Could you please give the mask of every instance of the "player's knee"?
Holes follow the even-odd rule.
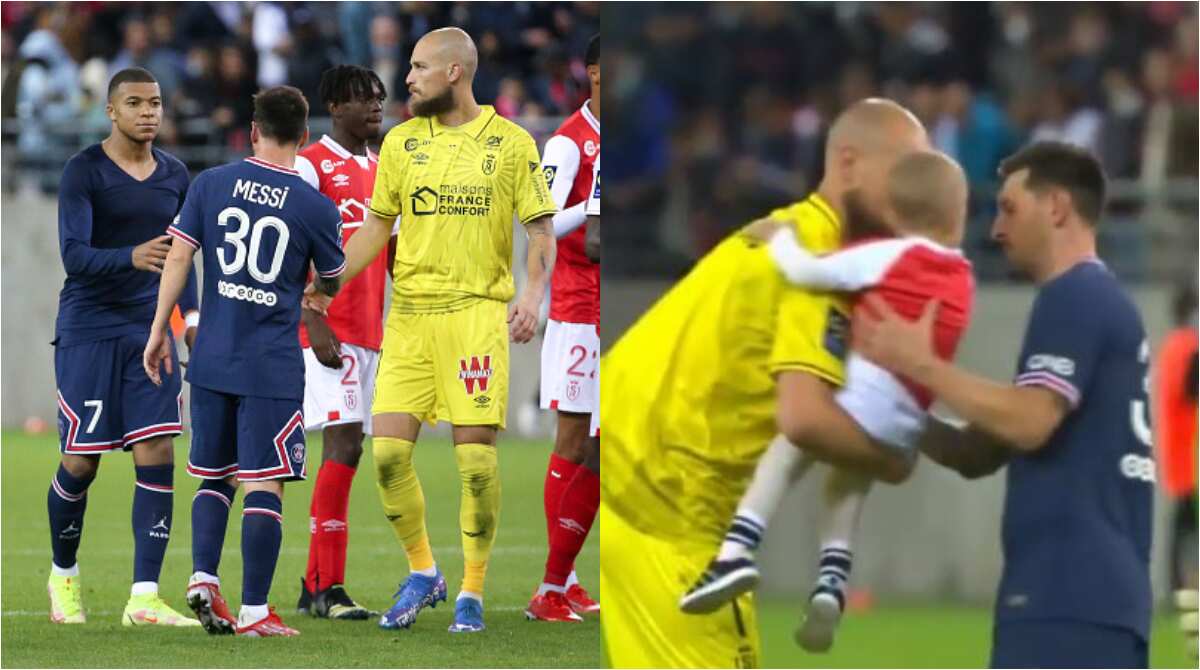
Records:
[[[90,481],[96,477],[100,460],[99,455],[87,455],[63,454],[61,461],[63,468],[73,477],[77,479]]]
[[[586,445],[590,424],[590,414],[584,414],[560,412],[558,416],[557,429],[554,447],[554,453],[561,458],[577,464],[584,462],[587,452]]]
[[[377,474],[381,482],[387,481],[411,468],[413,453],[415,445],[410,441],[387,437],[375,437],[372,442],[373,458]]]
[[[346,424],[329,427],[324,430],[323,453],[323,460],[329,460],[355,468],[357,467],[363,451],[362,445],[363,435],[361,424]]]
[[[164,436],[150,439],[133,444],[134,460],[137,465],[164,465],[173,463],[173,441],[171,437]]]

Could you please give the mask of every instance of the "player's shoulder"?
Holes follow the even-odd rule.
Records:
[[[584,136],[598,134],[598,130],[594,127],[592,122],[584,114],[584,108],[581,107],[563,121],[555,132],[555,136],[565,136],[577,141],[582,140]]]
[[[385,135],[382,145],[386,147],[390,145],[402,144],[408,139],[422,137],[427,139],[432,136],[432,127],[430,119],[425,117],[413,117],[390,129]]]
[[[168,152],[157,147],[152,147],[152,151],[156,160],[166,165],[168,170],[171,175],[179,175],[188,176],[188,169],[184,163],[179,158]]]
[[[104,158],[103,148],[98,142],[85,148],[77,152],[68,159],[64,165],[64,178],[69,175],[78,176],[82,173],[89,173],[99,168]]]
[[[513,121],[502,116],[493,110],[487,112],[492,115],[480,132],[480,140],[486,142],[490,136],[497,136],[511,145],[534,142],[532,135],[523,127]]]
[[[1141,321],[1139,312],[1132,298],[1109,268],[1097,259],[1081,262],[1042,286],[1036,296],[1034,314],[1069,315],[1073,323],[1080,324],[1085,319],[1094,324],[1105,323],[1133,325],[1140,327]]]

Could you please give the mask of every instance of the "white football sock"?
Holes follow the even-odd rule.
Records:
[[[759,535],[764,532],[786,493],[811,467],[813,459],[781,435],[777,435],[758,462],[752,482],[739,503],[737,515],[751,521],[751,526],[758,524]],[[744,536],[741,542],[733,540],[728,534],[718,553],[718,561],[752,555],[754,549],[746,545]],[[756,549],[758,537],[752,543]]]

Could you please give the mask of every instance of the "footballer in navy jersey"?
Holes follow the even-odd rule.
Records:
[[[152,146],[162,119],[162,97],[154,75],[138,67],[118,71],[110,81],[106,111],[113,125],[108,138],[81,151],[67,162],[60,181],[58,220],[60,250],[66,275],[60,297],[55,329],[54,352],[61,464],[51,483],[47,501],[53,560],[48,587],[52,622],[81,623],[85,620],[76,557],[83,526],[87,490],[96,476],[100,454],[115,450],[132,451],[136,480],[133,504],[134,565],[131,597],[122,616],[126,625],[199,625],[171,609],[157,595],[157,584],[172,523],[173,495],[173,437],[181,432],[181,376],[172,373],[157,387],[140,373],[139,356],[150,333],[162,267],[171,245],[166,229],[183,203],[190,176],[181,161]],[[195,272],[189,267],[182,270],[187,287],[181,305],[187,313],[196,310]]]
[[[306,183],[293,168],[297,151],[307,140],[307,102],[296,88],[280,85],[255,95],[251,135],[254,157],[203,172],[193,183],[178,218],[168,231],[176,239],[165,266],[154,322],[143,359],[146,374],[157,383],[177,365],[165,337],[168,317],[186,280],[183,273],[198,249],[203,253],[204,306],[189,367],[193,431],[187,471],[203,480],[193,502],[193,573],[188,586],[188,602],[210,634],[233,633],[254,637],[297,635],[266,605],[281,543],[283,481],[304,479],[306,456],[302,402],[304,395],[304,370],[298,336],[301,303],[311,267],[316,271],[315,288],[330,297],[337,292],[345,261],[341,246],[341,216],[334,204]],[[221,594],[218,569],[229,512],[239,484],[245,491],[242,527],[243,582],[241,611],[235,620]]]
[[[932,419],[920,447],[928,457],[973,479],[1009,465],[1002,524],[1003,572],[996,600],[991,667],[1147,667],[1152,598],[1149,571],[1155,467],[1151,454],[1150,408],[1147,401],[1149,350],[1139,311],[1112,273],[1096,258],[1095,231],[1104,203],[1105,177],[1097,160],[1083,149],[1055,142],[1038,142],[1005,159],[999,171],[1004,181],[992,234],[1016,269],[1030,276],[1039,287],[1011,385],[1000,385],[933,358],[929,343],[930,310],[915,324],[885,312],[877,320],[864,313],[855,344],[866,357],[929,388],[940,401],[967,422],[965,429]]]

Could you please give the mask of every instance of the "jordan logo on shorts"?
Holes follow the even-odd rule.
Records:
[[[471,356],[469,368],[467,359],[460,359],[460,368],[459,377],[464,383],[467,395],[473,395],[477,384],[481,392],[487,392],[488,382],[493,373],[490,363],[490,355],[484,355],[482,359],[482,366],[478,356]]]

